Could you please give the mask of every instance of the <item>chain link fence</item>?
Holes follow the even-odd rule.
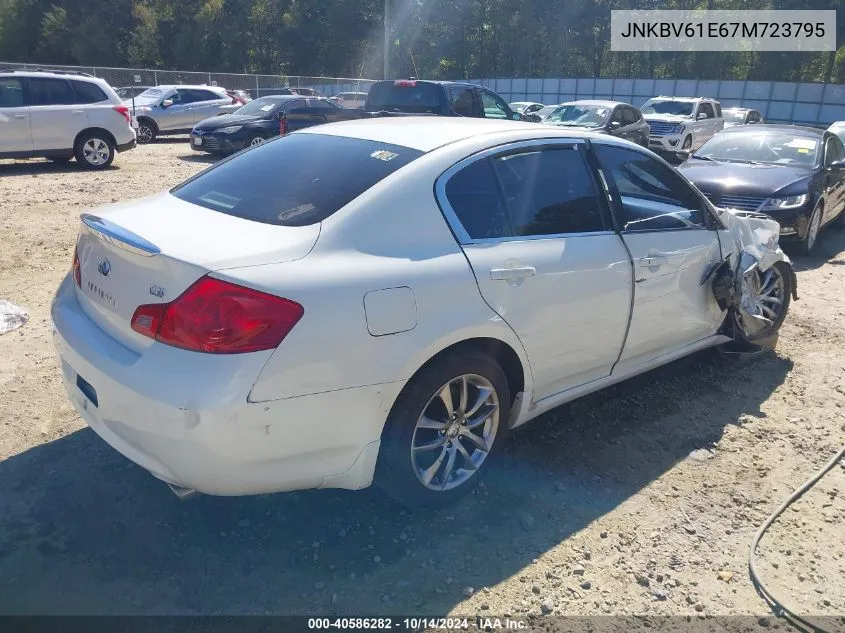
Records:
[[[375,80],[346,78],[275,75],[267,75],[138,69],[85,66],[71,66],[0,62],[0,70],[57,70],[67,72],[80,72],[104,79],[113,87],[172,85],[205,85],[218,86],[233,90],[244,90],[254,97],[269,95],[280,89],[287,88],[307,88],[315,90],[322,96],[328,97],[347,92],[367,92]]]

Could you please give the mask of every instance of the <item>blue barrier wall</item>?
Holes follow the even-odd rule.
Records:
[[[525,101],[553,104],[579,99],[610,99],[631,103],[639,107],[648,99],[656,95],[710,97],[718,100],[723,108],[742,107],[759,110],[768,122],[784,122],[825,127],[834,121],[845,120],[845,85],[836,84],[750,81],[624,79],[498,78],[471,80],[489,87],[510,102]]]

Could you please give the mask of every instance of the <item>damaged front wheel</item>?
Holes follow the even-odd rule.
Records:
[[[779,330],[787,314],[794,291],[794,278],[792,268],[787,262],[779,261],[766,270],[760,270],[757,266],[745,274],[741,299],[738,306],[732,310],[736,341],[741,344],[763,347],[774,347]]]

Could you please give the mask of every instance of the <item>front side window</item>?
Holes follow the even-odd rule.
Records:
[[[12,77],[2,77],[0,80],[0,107],[9,108],[24,106],[23,88],[22,83],[19,79]]]
[[[831,137],[826,143],[824,167],[827,168],[833,163],[845,159],[845,155],[843,155],[843,149],[841,141],[836,137]]]
[[[705,217],[701,201],[690,186],[672,169],[654,158],[643,153],[625,148],[596,144],[595,150],[605,174],[609,175],[621,201],[622,220],[623,230],[628,232],[700,228],[705,227]]]
[[[475,112],[475,99],[473,89],[465,87],[449,88],[450,102],[455,113],[460,116],[469,117],[474,116]]]
[[[485,118],[504,119],[510,118],[507,104],[498,96],[486,90],[481,90],[480,95]]]
[[[74,103],[75,97],[69,81],[62,79],[40,78],[29,78],[30,106],[68,105]]]
[[[623,107],[623,117],[624,125],[631,125],[637,123],[640,119],[639,115],[633,108],[627,107]]]
[[[419,150],[374,141],[319,134],[293,134],[257,146],[232,159],[221,162],[171,190],[171,194],[180,199],[222,213],[257,222],[285,226],[304,226],[321,222],[382,180],[422,155]]]
[[[627,125],[624,120],[624,115],[622,107],[617,107],[613,112],[611,119],[611,123],[616,123],[620,126],[624,126]]]
[[[705,118],[710,119],[715,118],[715,114],[712,105],[708,103],[701,103],[698,112],[698,116],[701,117],[702,112],[705,116]]]

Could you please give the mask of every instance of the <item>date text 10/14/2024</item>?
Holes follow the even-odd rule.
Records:
[[[487,631],[510,630],[515,631],[528,629],[528,623],[518,619],[491,617],[459,618],[414,617],[395,618],[387,617],[364,618],[346,617],[348,618],[308,618],[308,630],[389,630],[412,631],[447,630],[472,630]]]

